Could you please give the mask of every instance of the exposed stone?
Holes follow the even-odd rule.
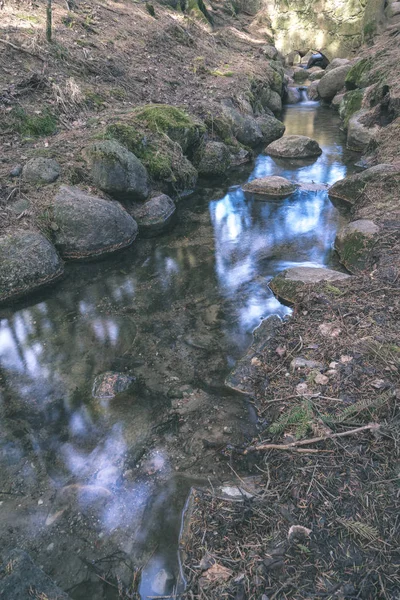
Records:
[[[271,89],[266,100],[264,100],[264,103],[265,107],[269,109],[275,115],[279,115],[282,111],[282,101],[280,93],[272,89]]]
[[[349,122],[350,118],[357,112],[361,109],[364,94],[364,90],[355,90],[349,91],[341,95],[341,101],[339,105],[339,114],[343,122],[345,129],[347,129]],[[334,97],[337,98],[338,95]]]
[[[349,271],[355,273],[366,269],[369,265],[371,251],[376,241],[376,237],[380,229],[372,220],[362,219],[350,223],[341,228],[336,236],[335,247],[339,255],[341,263],[344,264]]]
[[[129,212],[133,217],[137,223],[139,228],[139,234],[144,237],[151,237],[157,235],[167,228],[171,221],[175,212],[176,208],[175,204],[171,198],[164,194],[153,197],[143,204],[135,204],[129,207]]]
[[[64,272],[63,264],[53,245],[39,232],[23,230],[18,230],[0,237],[0,302],[7,301],[32,292],[43,286],[56,281]]]
[[[224,115],[230,123],[232,128],[232,132],[239,142],[247,146],[254,147],[258,145],[263,141],[263,135],[261,129],[254,117],[250,115],[240,113],[233,105],[230,101],[226,101],[221,106]]]
[[[279,59],[279,52],[275,46],[271,45],[267,45],[262,48],[264,56],[270,60],[275,60]]]
[[[59,164],[53,159],[41,157],[37,157],[28,161],[23,168],[22,174],[24,180],[31,183],[44,184],[53,183],[59,177],[61,170]]]
[[[379,164],[364,171],[347,177],[337,182],[329,189],[328,194],[332,201],[338,200],[342,201],[351,206],[356,204],[368,182],[382,180],[386,175],[398,172],[400,168],[390,164]]]
[[[84,150],[84,156],[90,167],[93,180],[96,186],[118,199],[130,201],[143,200],[147,198],[149,191],[148,175],[146,169],[137,157],[118,142],[113,140],[107,140],[105,141],[95,142]]]
[[[94,257],[110,253],[130,245],[135,240],[138,230],[136,222],[118,202],[103,199],[86,193],[76,187],[62,186],[54,199],[54,221],[59,228],[54,232],[55,244],[61,255],[67,259],[81,259]]]
[[[17,164],[12,170],[11,170],[9,174],[11,178],[19,177],[22,173],[23,169],[22,165]]]
[[[285,131],[285,125],[278,119],[271,115],[264,115],[257,118],[257,123],[261,130],[263,138],[263,143],[268,144],[282,137]]]
[[[223,142],[213,141],[209,141],[201,146],[195,156],[195,161],[199,175],[220,176],[226,173],[226,171],[231,167],[231,154],[227,146]]]
[[[269,176],[267,177],[255,179],[244,185],[242,189],[246,192],[270,196],[287,197],[296,191],[297,186],[285,178],[277,176]]]
[[[297,357],[292,360],[290,364],[290,368],[293,370],[300,369],[322,369],[324,365],[320,362],[309,359],[306,359],[302,357]]]
[[[335,68],[328,72],[319,80],[318,91],[321,98],[326,101],[331,101],[337,93],[341,91],[344,87],[347,74],[351,67],[350,63],[343,66]]]
[[[287,89],[285,101],[289,104],[295,104],[301,101],[301,95],[299,89],[296,87],[288,87]]]
[[[307,95],[309,99],[310,100],[315,101],[319,99],[318,86],[318,81],[314,81],[308,86],[307,91]]]
[[[343,58],[334,58],[326,68],[326,72],[328,72],[336,68],[344,66],[351,64],[349,59]]]
[[[97,399],[113,399],[117,394],[127,390],[135,380],[134,377],[121,373],[109,371],[97,376],[94,382],[92,392],[92,396]]]
[[[319,80],[324,76],[325,72],[325,70],[321,69],[319,69],[309,73],[309,80],[311,81],[315,81]]]
[[[335,95],[331,102],[331,106],[335,111],[339,112],[340,108],[340,105],[345,95],[344,93],[339,93]]]
[[[270,287],[276,296],[289,303],[293,304],[301,299],[305,293],[309,292],[311,288],[326,282],[339,282],[351,278],[347,274],[332,270],[323,268],[301,267],[293,267],[282,272],[273,278],[270,283]]]
[[[309,75],[308,71],[305,69],[300,67],[296,67],[293,74],[293,78],[295,82],[301,83],[308,79]]]
[[[38,567],[33,562],[28,554],[20,549],[16,548],[4,556],[4,561],[0,568],[0,598],[7,600],[24,600],[29,598],[66,600],[70,600],[70,597],[64,592]]]
[[[288,135],[281,138],[268,145],[265,151],[269,155],[277,157],[296,158],[304,158],[313,157],[321,155],[322,151],[320,147],[316,141],[306,136],[296,135]]]
[[[370,142],[379,131],[379,126],[368,127],[362,123],[362,119],[368,114],[367,110],[362,109],[353,114],[353,116],[348,121],[347,144],[347,148],[354,151],[359,151],[361,152],[365,150]]]

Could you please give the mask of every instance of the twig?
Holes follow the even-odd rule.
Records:
[[[244,454],[255,451],[260,451],[273,449],[282,450],[291,450],[298,447],[316,443],[329,439],[338,438],[357,434],[363,431],[369,430],[376,431],[380,429],[380,424],[376,423],[371,423],[371,424],[347,431],[339,433],[323,436],[292,442],[288,444],[261,444],[257,446],[249,446],[244,452]]]
[[[8,41],[1,38],[0,39],[0,43],[2,43],[9,46],[18,51],[20,51],[26,53],[39,59],[43,62],[45,62],[45,59],[39,55],[30,51],[25,48],[16,45]]]

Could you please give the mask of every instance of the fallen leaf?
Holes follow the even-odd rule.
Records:
[[[315,378],[315,383],[322,385],[327,385],[329,382],[329,378],[326,376],[320,373],[318,373]]]
[[[325,337],[330,337],[335,338],[339,336],[341,332],[341,329],[337,327],[332,323],[322,323],[318,328],[319,332]]]
[[[294,525],[290,527],[288,534],[288,538],[289,540],[295,537],[296,538],[309,537],[312,532],[312,530],[300,525]]]
[[[207,587],[214,583],[222,583],[228,581],[232,576],[234,572],[218,563],[214,563],[210,568],[203,573],[199,580],[200,587]]]

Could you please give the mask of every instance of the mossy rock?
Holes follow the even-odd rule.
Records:
[[[272,279],[269,285],[271,289],[277,297],[289,304],[294,304],[300,301],[314,289],[321,284],[328,282],[340,282],[350,278],[350,276],[344,273],[324,268],[300,267],[296,267],[285,270]]]
[[[116,140],[139,158],[147,169],[151,179],[156,186],[163,191],[173,194],[180,194],[194,189],[197,181],[197,171],[192,164],[183,154],[180,144],[173,141],[164,133],[153,132],[140,127],[136,122],[132,121],[132,124],[120,122],[109,125],[104,133],[106,138]]]
[[[372,60],[369,58],[365,58],[360,60],[355,64],[350,69],[346,76],[345,83],[346,89],[350,90],[354,90],[358,88],[366,88],[369,84],[369,77],[370,71],[372,67]]]
[[[329,189],[328,194],[333,203],[341,205],[348,208],[356,205],[361,201],[363,193],[367,185],[387,181],[388,177],[398,174],[398,169],[395,165],[383,163],[372,167],[360,173],[356,173],[338,181]]]
[[[343,122],[345,130],[347,129],[350,118],[358,111],[361,109],[364,93],[362,89],[358,89],[346,92],[340,102],[339,109],[339,114]]]
[[[196,119],[180,108],[168,105],[147,105],[134,109],[132,114],[133,120],[139,125],[157,134],[166,134],[172,140],[178,143],[181,147],[184,154],[190,154],[194,148],[201,140],[201,136],[205,133],[206,129],[205,125],[200,120]]]
[[[335,242],[335,248],[338,252],[341,263],[352,273],[356,273],[368,269],[373,261],[371,253],[376,243],[380,228],[371,220],[363,219],[349,223],[339,230]]]
[[[223,176],[231,166],[231,154],[228,147],[222,142],[210,141],[200,147],[195,156],[195,163],[197,166],[199,173],[204,176]]]

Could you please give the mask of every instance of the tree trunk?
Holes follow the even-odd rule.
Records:
[[[46,38],[48,42],[52,42],[52,0],[47,0],[46,19]]]

